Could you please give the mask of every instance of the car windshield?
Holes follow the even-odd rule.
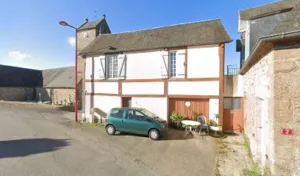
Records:
[[[151,112],[145,109],[144,108],[141,112],[148,116],[148,117],[153,118],[157,118],[158,116]]]

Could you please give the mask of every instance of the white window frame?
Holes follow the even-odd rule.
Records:
[[[176,76],[176,70],[177,72],[176,67],[177,62],[176,59],[176,53],[177,55],[176,51],[170,51],[169,54],[169,63],[170,61],[169,70],[169,77],[171,78],[175,78]]]
[[[118,56],[119,55],[106,55],[107,65],[107,79],[118,79],[119,77]]]

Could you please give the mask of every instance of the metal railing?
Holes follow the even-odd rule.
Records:
[[[240,69],[238,66],[239,65],[227,65],[227,70],[226,75],[234,75],[239,73]]]

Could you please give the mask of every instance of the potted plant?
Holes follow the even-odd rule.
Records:
[[[174,110],[174,113],[173,111],[170,117],[170,118],[173,124],[174,123],[178,129],[179,128],[181,127],[181,121],[185,119],[185,116],[177,114]]]
[[[216,122],[214,120],[210,120],[208,124],[210,129],[217,132],[222,131],[222,125],[220,125]]]

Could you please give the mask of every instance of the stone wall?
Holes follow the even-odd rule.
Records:
[[[273,94],[273,62],[274,52],[272,51],[267,54],[245,74],[243,78],[244,86],[243,85],[245,98],[244,99],[244,116],[245,132],[248,137],[250,142],[251,152],[255,161],[260,164],[262,171],[264,167],[268,167],[271,169],[274,162],[275,155],[274,154],[274,134],[273,125],[274,121]]]
[[[296,45],[292,45],[283,47],[279,46],[275,46],[275,55],[274,63],[275,77],[274,83],[275,93],[275,122],[274,126],[275,136],[275,151],[276,155],[275,160],[275,167],[276,175],[299,175],[300,171],[300,44]],[[283,135],[281,134],[282,128],[290,128],[294,130],[294,135],[290,136]]]
[[[243,87],[243,76],[239,75],[225,75],[224,78],[224,97],[242,97],[244,96]]]
[[[41,94],[41,101],[43,102],[47,102],[55,104],[60,104],[64,105],[65,104],[74,103],[75,101],[75,89],[69,89],[63,88],[59,89],[59,88],[54,89],[48,88],[37,88],[36,91],[36,95],[37,99],[35,100],[39,101],[39,94]]]
[[[0,100],[9,101],[29,101],[34,100],[34,90],[33,88],[15,87],[0,87]]]

